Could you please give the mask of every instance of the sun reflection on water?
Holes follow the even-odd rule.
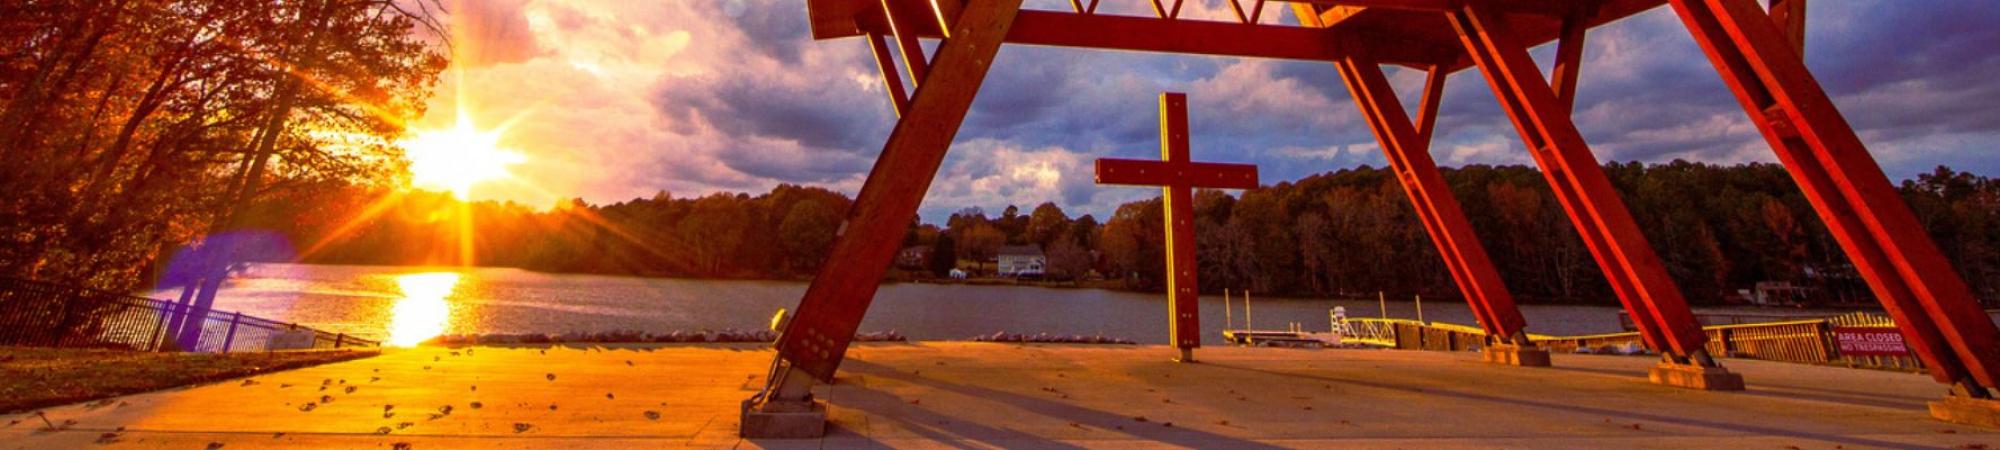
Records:
[[[404,295],[392,308],[388,345],[403,347],[412,347],[444,333],[450,318],[450,304],[445,300],[454,290],[460,279],[460,274],[448,272],[401,274],[396,280]]]

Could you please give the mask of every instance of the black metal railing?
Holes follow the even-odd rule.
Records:
[[[212,310],[198,316],[189,313],[189,307],[172,302],[104,291],[20,279],[0,278],[0,345],[48,347],[105,348],[145,351],[174,350],[208,352],[255,351],[379,346],[380,342],[232,312]],[[178,343],[173,332],[182,327],[198,327],[198,338]]]

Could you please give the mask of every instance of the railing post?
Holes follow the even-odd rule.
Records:
[[[344,342],[344,338],[345,334],[343,333],[338,333],[335,340],[334,347],[335,349],[341,348]]]
[[[169,303],[162,303],[161,314],[155,315],[154,330],[150,334],[148,342],[149,347],[145,351],[156,351],[160,350],[162,333],[172,309],[173,304]]]
[[[225,340],[220,353],[225,353],[229,352],[233,344],[233,339],[243,314],[240,311],[233,314],[230,324],[225,336]]]
[[[1718,337],[1722,350],[1722,354],[1717,356],[1728,357],[1732,357],[1736,351],[1736,346],[1733,340],[1733,330],[1728,328],[1719,329]]]
[[[69,326],[71,306],[76,302],[76,296],[63,296],[62,303],[61,312],[58,318],[56,326],[52,328],[50,347],[60,347],[62,344],[62,340]]]

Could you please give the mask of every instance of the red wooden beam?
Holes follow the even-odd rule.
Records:
[[[1258,171],[1255,165],[1246,164],[1117,159],[1097,159],[1095,167],[1096,184],[1147,186],[1182,185],[1199,188],[1228,189],[1250,189],[1258,187]]]
[[[800,302],[795,318],[791,320],[776,345],[781,357],[791,362],[794,370],[803,371],[821,380],[831,381],[902,239],[968,110],[1018,10],[1021,0],[993,0],[970,3],[960,15],[953,36],[938,47],[934,70],[910,100],[909,111],[898,120],[848,214],[829,255]]]
[[[1166,221],[1167,281],[1166,289],[1169,294],[1169,329],[1171,342],[1181,350],[1180,361],[1191,362],[1193,349],[1199,347],[1201,340],[1199,306],[1198,268],[1194,228],[1192,190],[1188,186],[1167,184],[1162,189],[1163,216]],[[1161,148],[1162,159],[1184,165],[1191,163],[1190,156],[1185,94],[1164,93],[1160,96]]]
[[[1587,20],[1582,13],[1563,18],[1561,34],[1558,40],[1558,47],[1552,72],[1551,84],[1557,99],[1561,101],[1562,112],[1566,114],[1572,113],[1576,100],[1577,80],[1580,74],[1581,60],[1587,28]]]
[[[898,117],[902,116],[908,108],[908,98],[900,75],[895,67],[895,63],[884,37],[880,34],[870,33],[866,37],[883,80],[885,90],[889,96],[893,110]]]
[[[1198,267],[1196,262],[1192,191],[1196,187],[1247,189],[1258,187],[1256,166],[1240,164],[1197,163],[1190,161],[1185,93],[1162,93],[1160,97],[1161,161],[1099,159],[1096,163],[1097,182],[1101,184],[1152,185],[1161,186],[1167,238],[1167,272],[1171,342],[1181,350],[1181,361],[1191,361],[1193,349],[1200,346]]]
[[[1468,64],[1441,12],[1465,1],[1413,0],[1332,1],[1346,6],[1322,7],[1309,3],[1292,3],[1312,10],[1299,16],[1320,18],[1326,30],[1256,23],[1264,0],[1257,0],[1257,8],[1249,15],[1250,23],[1147,17],[1094,14],[1095,0],[1078,13],[1073,11],[1021,11],[1006,43],[1139,51],[1322,61],[1338,60],[1335,42],[1327,38],[1335,28],[1359,31],[1353,36],[1369,43],[1393,43],[1397,45],[1374,45],[1376,61],[1419,68],[1444,63],[1448,72],[1465,68]],[[1557,38],[1560,18],[1584,7],[1594,10],[1585,23],[1589,26],[1602,25],[1664,4],[1666,0],[1482,0],[1508,14],[1524,43],[1537,44]],[[890,25],[877,13],[886,1],[899,9],[930,13],[958,2],[951,0],[807,0],[812,32],[815,39],[832,39],[872,32],[890,34]],[[935,38],[944,35],[931,20],[914,20],[912,25],[920,38]]]
[[[1419,110],[1415,125],[1417,134],[1416,142],[1424,143],[1427,148],[1434,135],[1446,79],[1449,73],[1442,66],[1434,66],[1426,70],[1426,81],[1422,95],[1419,102]]]
[[[1907,342],[1937,381],[1954,384],[1974,380],[1989,387],[2000,386],[2000,331],[1983,313],[1975,299],[1844,118],[1807,69],[1785,31],[1749,0],[1675,0],[1672,5],[1809,200],[1832,234],[1900,328]]]
[[[906,11],[896,11],[895,5],[904,3],[893,0],[882,0],[882,14],[889,27],[889,33],[893,38],[906,64],[912,86],[921,86],[926,75],[928,63],[919,40],[919,33],[916,29],[914,21],[910,19],[912,12]]]
[[[1023,11],[1008,37],[1008,43],[1120,50],[1325,61],[1338,56],[1337,46],[1323,31],[1288,26],[1262,25],[1196,20],[1172,20],[1144,17],[1076,14],[1044,11]]]
[[[1379,65],[1368,57],[1367,49],[1350,49],[1348,56],[1337,63],[1339,71],[1357,105],[1362,111],[1433,243],[1486,333],[1499,343],[1525,343],[1525,320],[1428,151],[1428,134],[1419,132],[1412,123]],[[1444,74],[1434,70],[1422,102],[1427,116],[1434,118]]]
[[[1679,362],[1706,362],[1706,337],[1668,273],[1567,114],[1519,39],[1497,13],[1476,3],[1450,15],[1452,23],[1535,158],[1613,286],[1643,332],[1651,334],[1657,349],[1674,355]]]
[[[1769,14],[1772,20],[1782,32],[1784,36],[1802,58],[1804,54],[1804,42],[1806,31],[1806,8],[1807,0],[1769,0]]]

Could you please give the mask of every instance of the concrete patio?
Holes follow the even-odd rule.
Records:
[[[1045,448],[1156,447],[1249,448],[1298,447],[1384,448],[1505,447],[1951,448],[2000,445],[2000,432],[1930,420],[1923,404],[1942,397],[1944,389],[1921,375],[1738,360],[1725,362],[1751,384],[1746,392],[1701,392],[1654,386],[1643,379],[1651,357],[1556,355],[1555,368],[1515,368],[1479,363],[1476,355],[1405,351],[1209,348],[1199,351],[1200,364],[1172,364],[1166,347],[922,343],[858,345],[851,353],[838,384],[819,395],[830,404],[831,429],[824,440],[748,441],[736,438],[737,404],[761,387],[772,353],[760,346],[716,345],[424,348],[389,351],[380,357],[46,410],[54,432],[32,413],[0,416],[0,449],[131,448],[647,448],[688,446],[760,448],[971,447]]]

